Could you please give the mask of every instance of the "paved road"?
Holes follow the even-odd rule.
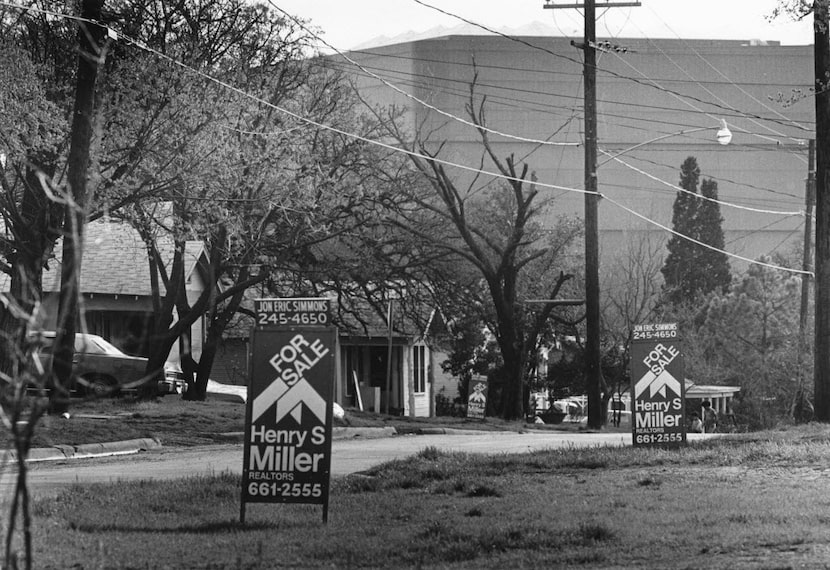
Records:
[[[550,448],[630,445],[631,434],[554,432],[534,433],[491,432],[457,435],[417,435],[370,439],[334,440],[332,451],[332,476],[340,476],[365,470],[380,463],[409,456],[431,446],[448,451],[489,454],[530,452]],[[135,455],[103,459],[85,459],[34,464],[30,472],[30,489],[36,494],[49,493],[76,482],[84,483],[144,479],[165,479],[227,472],[242,473],[242,444],[229,444],[191,448],[167,448]],[[0,476],[0,505],[10,496],[14,476],[7,468]]]

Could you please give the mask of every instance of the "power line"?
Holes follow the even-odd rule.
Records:
[[[105,28],[112,39],[122,39],[140,49],[172,64],[188,72],[267,107],[312,126],[398,153],[479,174],[526,183],[527,180],[487,171],[425,155],[378,141],[315,121],[272,103],[212,76],[153,48],[142,42],[112,28],[107,24],[31,7],[19,6],[0,0],[0,4],[14,8],[39,12],[58,17],[81,21]],[[603,198],[620,208],[672,234],[702,246],[749,263],[801,274],[810,273],[804,271],[778,266],[754,260],[704,244],[667,227],[637,212],[598,192],[592,192],[599,198]],[[534,181],[535,186],[549,189],[588,194],[587,190]]]
[[[682,38],[655,12],[649,8],[652,12],[664,25],[671,32],[700,59],[710,68],[716,72],[719,76],[724,78],[729,84],[735,87],[745,95],[768,110],[772,112],[780,117],[789,121],[796,127],[805,128],[801,125],[755,97],[750,93],[743,89],[740,84],[733,81],[716,67],[688,42]],[[812,85],[805,85],[805,87],[812,87]]]
[[[725,182],[733,185],[742,186],[754,190],[758,190],[799,200],[804,197],[793,194],[759,186],[744,182],[740,182],[727,178],[706,173],[702,173],[701,175],[719,182]],[[634,155],[629,155],[628,158],[648,163],[657,166],[673,170],[677,170],[676,166],[658,162],[653,160]],[[780,202],[790,204],[791,200],[777,200]]]
[[[729,256],[751,264],[757,265],[798,274],[804,274],[812,276],[812,272],[784,267],[744,257],[737,254],[722,250],[679,232],[647,217],[639,213],[608,197],[603,195],[604,198],[621,209],[661,229],[688,241],[705,248],[719,253],[723,253]]]
[[[582,62],[570,57],[559,54],[549,49],[537,45],[520,38],[503,33],[453,13],[449,12],[420,0],[411,0],[416,3],[474,26],[509,40],[546,53],[555,57],[575,63],[581,66]],[[724,110],[735,112],[746,118],[750,117],[761,118],[760,116],[737,109],[730,106],[725,106],[711,101],[707,101],[686,93],[679,93],[655,83],[649,79],[648,81],[625,75],[595,66],[596,70],[618,78],[660,90],[678,97],[692,100]],[[765,119],[774,122],[782,123],[777,119]]]
[[[710,198],[683,188],[662,179],[641,169],[629,164],[617,156],[601,149],[600,152],[610,157],[610,159],[621,164],[626,167],[655,181],[665,185],[681,193],[686,193],[707,201],[721,205],[743,210],[766,214],[790,216],[798,215],[805,216],[804,211],[786,211],[766,210],[744,206],[716,199]]]
[[[297,18],[281,9],[271,0],[267,0],[273,7],[290,19],[307,33],[334,51],[340,56],[363,71],[398,93],[416,102],[421,105],[450,119],[479,130],[514,140],[542,145],[559,146],[578,146],[580,143],[558,142],[528,138],[498,131],[481,124],[477,124],[445,111],[422,100],[373,73],[324,40],[308,28]]]
[[[418,78],[428,81],[436,80],[440,82],[469,85],[468,81],[460,79],[432,74],[428,75],[412,72],[404,72],[392,69],[369,65],[362,63],[363,68],[374,70],[378,74],[385,72],[390,79],[395,79],[398,83],[407,82],[409,78]],[[577,100],[575,96],[549,91],[543,91],[497,85],[480,81],[477,85],[488,89],[566,99]],[[626,102],[610,99],[598,99],[598,103],[609,105],[618,105],[650,111],[662,111],[681,112],[681,108],[634,102]],[[617,116],[632,120],[654,123],[675,124],[680,124],[648,118],[639,118],[628,115],[618,115],[604,111],[603,116]],[[351,73],[346,65],[333,59],[329,60],[333,66]],[[540,101],[531,101],[513,98],[503,98],[538,106],[545,105]],[[743,118],[745,114],[739,113],[720,113],[718,117],[725,118],[734,117]],[[411,86],[426,86],[434,90],[434,83],[419,83],[411,82]],[[689,111],[688,109],[684,111],[709,116],[707,112],[695,109]],[[456,62],[445,62],[455,65],[473,65]],[[390,78],[391,74],[398,74],[402,77]],[[366,73],[366,77],[373,77],[373,75]],[[762,116],[763,121],[770,119]]]
[[[473,63],[435,59],[421,56],[403,55],[396,53],[379,53],[383,48],[365,48],[367,49],[347,50],[352,54],[357,54],[381,59],[402,60],[409,62],[440,64],[445,65],[449,63],[453,65],[464,67],[473,67]],[[787,88],[796,87],[808,88],[813,85],[809,82],[801,85],[790,83],[760,82],[741,82],[737,83],[728,79],[724,81],[679,79],[672,77],[660,77],[656,80],[666,83],[678,83],[683,84],[692,83],[708,85],[738,85]],[[490,64],[476,64],[480,69],[489,70],[517,72],[523,75],[534,74],[561,76],[572,76],[579,79],[582,73],[565,71],[560,69],[554,70],[515,66],[506,66]],[[741,113],[735,116],[743,116]],[[373,49],[377,51],[368,51]]]

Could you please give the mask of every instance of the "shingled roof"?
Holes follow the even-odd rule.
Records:
[[[82,264],[81,291],[86,294],[90,293],[122,295],[147,296],[151,295],[149,265],[145,246],[137,231],[126,223],[107,221],[97,221],[87,224],[85,231],[85,244]],[[51,263],[49,269],[44,272],[43,281],[44,292],[55,292],[59,290],[60,282],[60,262],[63,242],[59,239],[56,249],[57,263]],[[186,276],[190,276],[195,269],[200,258],[204,253],[204,244],[199,241],[187,241],[185,255]],[[168,266],[172,261],[173,253],[173,245],[171,240],[163,240],[159,245],[162,257]]]

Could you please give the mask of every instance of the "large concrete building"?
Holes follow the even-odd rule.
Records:
[[[754,259],[762,255],[798,253],[804,230],[805,181],[808,173],[808,140],[814,137],[814,101],[810,93],[813,67],[812,46],[781,46],[777,42],[617,39],[599,40],[597,79],[599,168],[598,189],[606,199],[600,201],[601,260],[604,266],[646,235],[664,242],[668,238],[681,163],[690,155],[697,158],[702,176],[717,180],[728,253],[734,272],[747,268],[742,258]],[[405,123],[411,132],[429,133],[430,141],[447,144],[441,158],[473,169],[481,166],[482,146],[475,130],[450,116],[466,119],[472,80],[477,73],[475,93],[477,104],[484,96],[488,128],[506,135],[489,134],[497,153],[525,161],[536,174],[541,190],[556,201],[548,222],[561,213],[582,217],[584,179],[582,51],[566,37],[447,36],[351,52],[333,61],[354,78],[363,96],[377,104],[406,107]],[[715,137],[724,120],[733,135],[729,146],[718,145]],[[470,180],[471,171],[449,168],[453,175]],[[485,176],[475,184],[481,185],[492,178]],[[495,170],[487,160],[483,170]],[[625,151],[614,160],[607,157]]]

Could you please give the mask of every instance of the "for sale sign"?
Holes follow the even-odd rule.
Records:
[[[633,444],[637,446],[648,445],[678,445],[686,441],[685,411],[685,386],[681,344],[676,323],[635,325],[630,354],[630,371],[631,375]]]
[[[469,384],[468,395],[467,418],[484,419],[485,417],[488,385],[486,376],[472,376]]]
[[[249,502],[322,504],[324,521],[327,515],[331,456],[332,402],[335,368],[336,328],[316,328],[272,330],[256,328],[252,334],[251,370],[243,460],[242,503],[241,518],[244,522],[244,504]]]

